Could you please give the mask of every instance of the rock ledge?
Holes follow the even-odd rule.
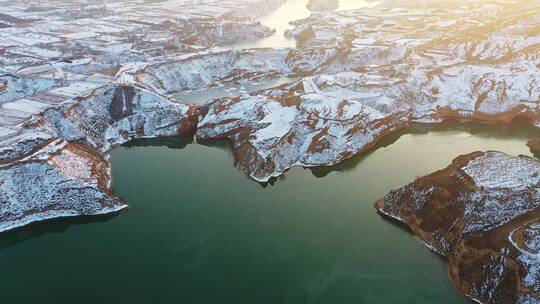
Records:
[[[456,286],[461,292],[476,301],[483,303],[540,303],[540,162],[528,157],[516,157],[497,152],[476,152],[456,158],[450,166],[445,169],[421,178],[402,188],[391,192],[373,205],[382,214],[404,223],[433,251],[448,258],[450,275]]]

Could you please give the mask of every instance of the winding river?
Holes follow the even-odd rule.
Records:
[[[311,13],[306,7],[306,0],[287,0],[285,3],[271,14],[261,17],[258,21],[271,28],[275,29],[275,33],[271,36],[253,41],[242,41],[223,45],[219,47],[233,49],[270,48],[295,48],[295,40],[285,37],[285,32],[293,27],[288,22],[309,17]],[[178,93],[175,97],[180,101],[200,105],[211,99],[226,97],[235,97],[243,94],[278,86],[298,79],[283,76],[257,83],[249,83],[247,82],[227,84],[214,88],[210,88],[200,91],[191,91]],[[340,9],[357,9],[374,6],[377,3],[373,1],[357,0],[340,0]]]
[[[311,13],[306,7],[307,0],[287,0],[282,6],[269,15],[261,17],[259,20],[262,24],[274,29],[275,29],[275,34],[269,37],[254,41],[249,41],[237,42],[226,46],[235,49],[260,48],[272,48],[295,47],[296,43],[293,39],[286,38],[284,34],[286,30],[293,28],[289,23],[289,22],[309,17]],[[340,10],[359,9],[366,7],[372,7],[377,3],[376,1],[356,0],[340,0]]]

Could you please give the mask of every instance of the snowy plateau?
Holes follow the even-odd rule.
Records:
[[[199,141],[220,139],[231,142],[236,165],[252,179],[264,183],[282,175],[294,166],[330,166],[369,150],[384,137],[417,122],[436,124],[448,120],[506,125],[518,119],[540,128],[540,2],[527,0],[384,0],[369,8],[337,11],[338,1],[308,1],[313,12],[308,18],[293,21],[286,33],[278,33],[256,20],[278,9],[287,0],[60,1],[0,1],[0,221],[0,233],[35,222],[60,217],[115,213],[128,205],[111,191],[108,151],[135,138],[172,137],[193,133]],[[498,152],[477,152],[457,158],[447,169],[431,174],[389,194],[375,204],[379,212],[407,224],[431,249],[448,258],[452,280],[462,293],[481,303],[540,303],[540,164],[534,159],[504,155]],[[249,41],[282,34],[296,42],[296,47],[235,49],[226,46],[235,41]],[[257,90],[239,90],[235,96],[224,95],[201,104],[192,103],[182,94],[257,83]],[[531,138],[530,149],[540,152],[540,139]]]

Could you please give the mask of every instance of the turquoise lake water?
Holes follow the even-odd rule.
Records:
[[[0,235],[0,292],[4,303],[369,303],[469,303],[454,288],[448,277],[444,260],[424,247],[405,229],[380,217],[371,207],[372,203],[390,190],[406,184],[417,177],[445,167],[458,155],[478,150],[497,150],[509,153],[531,155],[525,141],[538,132],[524,127],[492,127],[447,125],[438,127],[417,126],[410,132],[386,138],[376,149],[331,168],[293,169],[272,184],[262,185],[251,180],[234,166],[231,152],[227,144],[217,142],[197,144],[188,136],[177,139],[138,140],[113,150],[111,156],[114,191],[130,203],[130,209],[115,216],[56,220],[38,224]]]

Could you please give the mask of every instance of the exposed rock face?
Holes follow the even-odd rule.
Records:
[[[107,150],[137,137],[163,137],[178,136],[194,130],[199,114],[197,107],[172,102],[171,94],[188,90],[202,89],[240,80],[258,80],[291,73],[286,61],[290,50],[267,50],[232,52],[210,48],[217,44],[239,39],[252,39],[270,35],[275,31],[252,19],[270,12],[282,4],[285,0],[223,0],[204,3],[180,0],[166,1],[143,1],[107,6],[97,6],[85,1],[50,1],[35,5],[31,3],[6,4],[8,25],[17,25],[16,31],[0,31],[1,48],[0,53],[0,232],[35,221],[64,216],[97,214],[117,211],[126,206],[109,192]],[[10,15],[24,15],[21,20]]]
[[[400,78],[351,72],[307,77],[297,84],[264,91],[238,98],[224,98],[206,105],[205,115],[199,122],[197,136],[201,139],[227,138],[232,141],[238,165],[257,181],[267,181],[294,166],[311,166],[332,165],[372,147],[382,137],[399,129],[408,127],[411,122],[439,122],[445,119],[475,120],[492,123],[508,123],[518,117],[527,116],[534,120],[539,118],[536,101],[527,99],[528,95],[507,99],[509,92],[494,93],[491,100],[483,100],[483,107],[476,107],[476,97],[461,94],[459,100],[454,96],[458,93],[451,78],[429,83],[429,89],[447,93],[437,98],[421,98],[427,88]],[[540,80],[540,74],[530,74],[523,81],[513,84],[525,88]],[[474,80],[460,83],[460,89],[474,91]],[[510,81],[513,77],[509,76],[498,81]],[[459,77],[468,77],[462,72]]]
[[[210,103],[203,112],[209,113],[199,123],[198,137],[202,139],[215,138],[227,138],[232,141],[239,166],[256,180],[263,181],[281,174],[292,166],[330,165],[352,156],[370,147],[382,136],[416,121],[433,123],[448,119],[506,124],[517,118],[527,118],[533,125],[540,125],[540,48],[540,35],[535,26],[540,22],[540,5],[536,3],[487,1],[452,1],[442,3],[438,1],[387,1],[379,7],[354,11],[314,14],[310,18],[295,22],[296,27],[287,34],[296,38],[300,48],[288,55],[286,62],[290,70],[303,75],[317,74],[306,78],[299,84],[256,93],[238,98],[226,98]]]
[[[313,14],[310,18],[295,22],[296,27],[287,34],[296,38],[301,48],[334,48],[338,54],[313,71],[318,74],[333,74],[346,70],[395,78],[403,82],[402,95],[403,103],[414,102],[418,111],[424,111],[426,115],[437,105],[453,111],[455,116],[472,115],[478,111],[503,117],[505,111],[522,111],[538,124],[537,106],[540,96],[538,89],[540,56],[540,36],[535,26],[540,22],[540,4],[523,1],[514,1],[510,4],[502,1],[486,1],[388,1],[376,8],[353,11]]]
[[[409,125],[410,108],[402,107],[389,97],[384,98],[384,92],[377,87],[372,86],[374,82],[391,84],[393,80],[352,73],[344,73],[334,76],[319,76],[308,78],[291,87],[284,86],[278,89],[264,91],[259,94],[237,98],[228,98],[217,100],[207,105],[203,119],[199,123],[197,133],[199,139],[227,138],[232,141],[238,165],[257,181],[266,181],[282,173],[293,166],[310,166],[331,165],[371,147],[382,136]]]
[[[196,125],[197,109],[193,106],[173,103],[166,99],[148,91],[130,86],[118,85],[109,85],[95,91],[92,95],[65,110],[65,115],[74,127],[85,135],[87,141],[102,151],[105,152],[116,146],[120,145],[135,137],[166,137],[179,136],[192,131]],[[61,127],[66,125],[62,122]]]
[[[123,83],[142,85],[151,90],[163,95],[168,95],[184,91],[197,90],[217,86],[229,82],[234,82],[242,80],[259,80],[278,75],[285,75],[292,74],[292,70],[285,61],[290,51],[286,50],[278,50],[269,49],[265,50],[230,51],[212,52],[202,52],[198,54],[190,54],[180,59],[124,69],[121,74],[120,79]]]
[[[227,139],[232,141],[237,164],[255,180],[267,181],[294,166],[332,165],[372,147],[381,138],[416,121],[437,123],[445,119],[476,120],[491,123],[506,123],[524,116],[540,127],[540,30],[540,3],[525,0],[431,1],[387,1],[373,9],[313,14],[310,18],[294,22],[295,28],[286,34],[297,39],[298,48],[231,51],[209,47],[231,39],[259,37],[270,34],[269,29],[248,19],[274,8],[284,0],[242,1],[238,8],[226,1],[215,1],[202,5],[181,1],[126,3],[103,11],[94,21],[86,16],[54,19],[54,29],[42,21],[38,32],[21,26],[21,31],[0,32],[9,50],[0,54],[3,71],[16,71],[18,75],[0,76],[0,172],[5,180],[32,178],[46,181],[32,193],[45,199],[32,200],[6,182],[0,184],[0,194],[9,196],[9,205],[0,206],[0,231],[36,220],[68,215],[93,214],[118,210],[124,205],[108,191],[105,151],[136,137],[177,136],[197,129],[198,139]],[[459,249],[458,240],[487,231],[499,231],[531,213],[536,202],[532,192],[511,200],[505,198],[511,190],[485,192],[464,188],[470,202],[460,201],[464,221],[460,234],[451,234],[437,250],[456,260],[461,251],[451,256],[447,243]],[[501,246],[473,255],[489,258],[478,262],[487,265],[484,273],[456,272],[463,291],[482,301],[495,303],[497,299],[531,299],[538,296],[529,292],[538,281],[532,270],[515,285],[500,289],[507,281],[490,274],[500,265],[505,264],[504,275],[520,269],[534,269],[535,261],[511,248],[503,252]],[[171,102],[176,94],[246,81],[258,82],[278,76],[305,77],[300,81],[238,97],[214,100],[201,108]],[[535,254],[536,225],[516,230],[515,236],[522,234],[529,253]],[[79,16],[76,8],[68,2],[57,1],[72,16]],[[312,6],[331,5],[338,1],[311,1]],[[509,162],[507,170],[518,176],[509,166],[522,167],[521,161]],[[145,9],[154,12],[153,18],[140,18]],[[508,211],[492,202],[507,200]],[[128,22],[114,10],[130,12]],[[45,20],[53,14],[44,10],[39,16]],[[493,211],[503,213],[500,217],[483,215]],[[508,236],[493,235],[498,244]],[[493,278],[479,286],[482,277]],[[88,32],[97,23],[100,31]],[[85,198],[74,203],[73,195]],[[517,248],[527,248],[516,239]],[[468,212],[467,205],[480,211]]]
[[[222,21],[218,24],[214,21],[200,21],[186,20],[186,22],[181,25],[183,31],[184,31],[190,35],[182,40],[185,42],[190,42],[191,44],[204,45],[211,45],[214,43],[223,43],[244,40],[248,40],[266,37],[273,34],[274,30],[261,24],[260,22],[240,22],[236,20],[230,21],[226,20]]]
[[[15,121],[9,132],[0,135],[0,232],[22,226],[33,222],[60,217],[103,214],[119,211],[127,206],[109,190],[110,173],[108,160],[104,153],[110,149],[135,137],[178,136],[192,131],[196,124],[198,110],[194,107],[173,103],[164,98],[146,90],[130,86],[111,84],[96,89],[87,96],[82,96],[57,106],[43,109],[29,116],[20,111],[21,121]],[[18,109],[29,111],[35,108],[27,107]],[[0,113],[7,116],[5,111]]]
[[[533,153],[540,153],[540,138],[536,138],[538,139],[533,139],[529,140],[527,144]]]
[[[407,1],[387,0],[375,8],[344,12],[324,12],[292,23],[296,27],[286,33],[297,41],[297,49],[265,49],[230,51],[212,47],[231,40],[259,38],[273,31],[250,18],[266,14],[285,0],[211,1],[203,4],[184,0],[133,2],[82,11],[75,1],[52,1],[53,12],[44,6],[33,13],[20,3],[10,8],[17,16],[31,16],[8,31],[1,31],[0,70],[0,232],[50,218],[116,212],[127,206],[109,190],[109,166],[105,152],[136,137],[176,136],[196,130],[198,139],[226,139],[232,142],[237,165],[257,181],[265,182],[294,166],[329,166],[365,151],[384,136],[418,121],[434,123],[447,119],[504,124],[521,117],[540,127],[540,2],[525,0],[415,0]],[[450,167],[418,180],[399,190],[393,191],[375,205],[380,212],[407,224],[431,249],[448,258],[451,276],[459,290],[482,303],[540,303],[540,165],[532,159],[493,152],[479,152],[457,158]],[[214,100],[200,108],[173,102],[176,94],[243,82],[260,82],[280,76],[304,77],[299,81],[241,96]],[[311,0],[307,6],[313,10],[337,9],[338,0]],[[529,147],[540,152],[540,140],[530,140]],[[62,10],[66,16],[55,16]]]
[[[176,20],[176,26],[181,29],[182,35],[188,36],[182,40],[196,41],[196,44],[208,47],[215,43],[223,43],[242,40],[256,39],[272,35],[274,30],[255,21],[249,21],[270,13],[282,5],[287,0],[253,0],[231,6],[227,6],[227,10],[216,19],[200,18],[191,18],[183,20]]]
[[[540,303],[540,246],[540,163],[528,157],[513,157],[497,152],[477,152],[458,157],[448,168],[418,179],[405,187],[391,192],[374,204],[379,212],[408,225],[430,249],[448,258],[450,274],[458,289],[473,299],[482,303]]]
[[[127,207],[122,201],[109,191],[109,164],[102,154],[90,147],[83,144],[69,143],[62,140],[55,140],[37,152],[7,165],[0,166],[0,232],[15,228],[35,222],[52,218],[87,215],[94,215],[115,212]]]
[[[328,11],[335,10],[339,8],[339,0],[310,0],[307,5],[307,8],[311,11]]]

